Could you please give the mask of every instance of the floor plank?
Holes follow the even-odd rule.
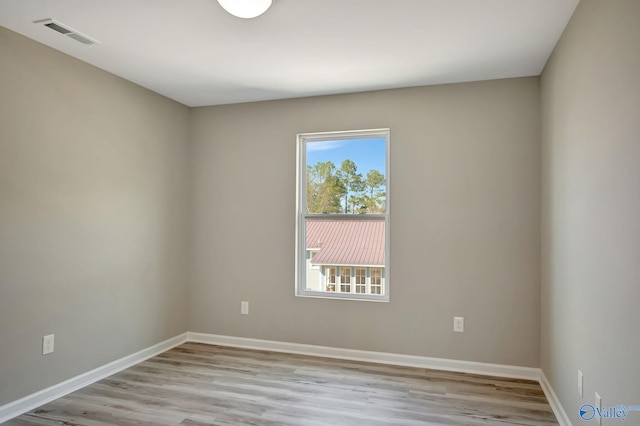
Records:
[[[154,425],[211,426],[234,425],[289,426],[386,426],[390,425],[451,426],[546,426],[558,424],[538,383],[533,381],[350,361],[224,347],[194,343],[187,343],[9,421],[7,426],[62,425],[94,426],[117,425]]]

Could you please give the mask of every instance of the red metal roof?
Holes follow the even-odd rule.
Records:
[[[336,265],[366,265],[385,266],[385,220],[333,220],[307,219],[306,224],[306,246],[308,250],[319,250],[312,258],[312,264]]]

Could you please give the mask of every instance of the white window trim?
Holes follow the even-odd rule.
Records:
[[[390,298],[390,208],[391,204],[390,157],[390,128],[380,129],[314,133],[303,133],[297,135],[297,167],[296,190],[296,239],[295,262],[295,296],[316,298],[382,302],[389,302]],[[371,137],[386,137],[386,168],[385,172],[386,182],[386,213],[361,215],[347,214],[333,214],[329,215],[317,214],[307,214],[305,210],[306,202],[306,190],[302,190],[302,186],[306,189],[306,143],[311,142],[329,141],[341,139],[361,139]],[[325,218],[329,216],[333,219],[351,219],[355,220],[384,219],[385,223],[385,260],[383,284],[384,295],[369,294],[369,279],[367,279],[367,294],[316,291],[305,289],[306,271],[302,266],[306,259],[306,233],[305,220],[309,218]],[[352,289],[356,286],[351,283]],[[341,265],[330,265],[339,267]]]

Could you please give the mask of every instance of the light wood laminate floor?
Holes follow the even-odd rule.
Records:
[[[38,408],[8,422],[8,426],[47,425],[83,425],[92,426],[115,425],[264,425],[319,426],[357,425],[370,426],[393,425],[454,425],[458,426],[495,425],[499,426],[522,425],[558,425],[538,382],[404,367],[230,348],[188,342],[151,359]]]

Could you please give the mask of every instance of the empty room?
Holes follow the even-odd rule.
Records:
[[[640,425],[640,0],[54,0],[0,0],[0,423],[15,426],[38,425],[453,425],[457,426]]]

